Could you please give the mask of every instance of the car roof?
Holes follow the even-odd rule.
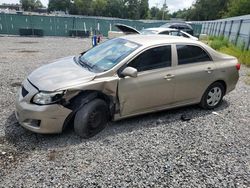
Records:
[[[137,43],[144,46],[151,46],[160,44],[164,44],[169,43],[169,44],[174,43],[185,43],[200,44],[200,42],[196,41],[186,38],[177,36],[163,35],[155,35],[151,34],[153,35],[126,35],[119,38],[121,38]]]
[[[188,38],[176,36],[164,35],[153,35],[155,34],[149,35],[140,35],[137,34],[133,35],[127,35],[120,37],[118,37],[133,42],[140,44],[144,48],[145,48],[157,45],[166,44],[171,44],[180,43],[196,45],[200,46],[206,49],[206,50],[212,57],[214,61],[224,59],[232,58],[232,56],[220,53],[200,41],[196,41]]]

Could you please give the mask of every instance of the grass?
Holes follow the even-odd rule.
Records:
[[[226,39],[222,37],[209,37],[209,45],[216,50],[219,50],[223,47],[227,47],[228,49],[229,45],[229,41]]]
[[[209,41],[207,42],[210,46],[216,50],[220,51],[220,52],[234,56],[238,58],[239,62],[248,66],[250,66],[250,50],[243,50],[243,46],[239,47],[236,46],[230,42],[229,41],[229,40],[223,37],[209,37]]]

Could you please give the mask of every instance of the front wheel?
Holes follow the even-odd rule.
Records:
[[[108,120],[108,108],[107,103],[100,99],[94,99],[94,100],[88,103],[81,107],[79,111],[76,114],[74,121],[74,129],[76,133],[80,136],[84,138],[88,138],[92,137],[98,133],[105,128],[106,125]]]
[[[211,85],[210,85],[203,95],[202,100],[201,98],[200,106],[205,109],[212,109],[217,107],[221,104],[223,97],[225,93],[225,89],[223,85],[221,83],[217,82],[216,82]]]

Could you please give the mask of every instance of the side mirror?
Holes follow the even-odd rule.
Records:
[[[125,76],[129,76],[135,78],[137,77],[138,73],[137,69],[136,69],[132,67],[126,67],[121,73],[121,75],[125,77]]]

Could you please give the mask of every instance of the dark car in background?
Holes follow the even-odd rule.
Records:
[[[181,23],[167,23],[159,27],[164,28],[169,28],[181,30],[188,33],[192,35],[194,35],[194,32],[192,26],[190,24],[183,22],[179,22]]]

